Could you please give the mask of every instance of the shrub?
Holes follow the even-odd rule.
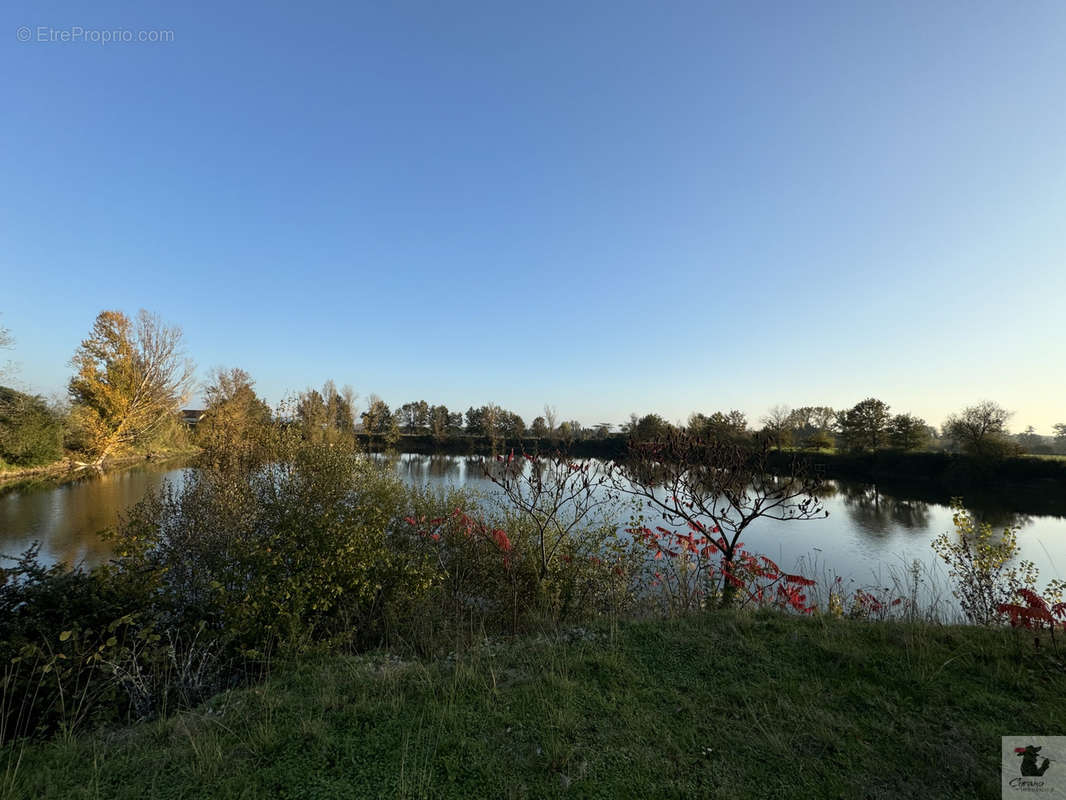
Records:
[[[1016,603],[1021,590],[1034,588],[1038,574],[1031,561],[1013,563],[1020,551],[1017,541],[1018,526],[1005,528],[999,536],[994,533],[991,525],[979,523],[964,507],[960,498],[954,498],[952,502],[954,535],[944,532],[932,542],[933,549],[948,567],[949,574],[954,584],[953,592],[963,612],[971,622],[981,625],[991,625],[1003,621],[1005,615],[998,607]]]
[[[14,465],[33,466],[55,461],[63,457],[63,443],[67,425],[63,415],[51,407],[41,397],[26,395],[5,387],[0,387],[0,458]]]

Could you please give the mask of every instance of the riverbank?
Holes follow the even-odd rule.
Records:
[[[12,468],[0,470],[0,494],[30,486],[36,486],[52,484],[56,485],[78,479],[94,471],[93,467],[80,464],[72,455],[60,461],[35,467]],[[163,462],[196,456],[201,452],[199,448],[181,448],[129,455],[107,461],[103,471],[108,472],[147,462]]]
[[[279,667],[265,685],[223,693],[195,710],[152,723],[47,742],[18,745],[3,751],[3,798],[352,797],[744,797],[999,798],[1001,736],[1023,731],[1046,734],[1066,728],[1066,696],[1061,652],[1034,651],[1031,638],[1004,630],[718,612],[665,621],[634,622],[483,645],[459,655],[431,661],[406,660],[394,654],[313,659]]]

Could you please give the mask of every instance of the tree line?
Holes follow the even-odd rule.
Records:
[[[98,466],[109,459],[135,452],[160,452],[198,445],[221,459],[254,457],[259,439],[257,431],[270,422],[300,425],[309,440],[325,443],[358,437],[371,446],[402,448],[403,437],[427,437],[438,446],[471,437],[512,446],[531,439],[565,447],[579,441],[619,439],[638,442],[655,439],[675,429],[711,440],[738,442],[759,440],[778,448],[836,449],[850,452],[948,450],[990,459],[1025,453],[1066,453],[1066,423],[1055,424],[1052,436],[1040,436],[1032,428],[1013,436],[1007,428],[1011,413],[992,401],[983,401],[949,416],[938,429],[911,413],[894,413],[885,401],[869,397],[844,410],[825,406],[775,406],[754,425],[738,410],[693,413],[684,424],[672,424],[656,413],[635,415],[618,427],[605,421],[589,427],[576,420],[563,420],[551,404],[527,424],[520,414],[492,403],[455,410],[419,399],[394,408],[373,393],[360,413],[357,393],[348,385],[338,388],[333,381],[294,394],[274,409],[256,393],[254,378],[241,368],[214,369],[201,387],[206,406],[190,417],[180,413],[197,387],[194,364],[184,354],[181,330],[142,310],[134,319],[113,310],[101,312],[69,362],[73,370],[65,397],[53,401],[0,385],[0,465],[29,466],[57,461],[65,456]],[[0,348],[11,349],[15,342],[10,332],[0,326]]]

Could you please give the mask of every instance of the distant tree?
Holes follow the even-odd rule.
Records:
[[[345,384],[340,391],[340,395],[342,402],[341,408],[347,410],[348,419],[347,430],[350,432],[354,432],[356,416],[356,406],[358,395],[351,385]]]
[[[99,314],[89,335],[77,349],[71,363],[76,372],[69,385],[69,394],[76,407],[76,416],[84,431],[86,443],[97,467],[118,450],[146,443],[158,432],[173,421],[177,412],[190,395],[193,384],[194,368],[192,362],[183,356],[181,328],[165,326],[157,317],[141,310],[135,323],[119,311],[105,311]]]
[[[701,413],[692,414],[688,421],[688,430],[695,436],[725,441],[739,441],[748,438],[748,432],[746,415],[738,410],[732,410],[727,413],[715,412],[708,416]]]
[[[1054,442],[1057,452],[1066,453],[1066,423],[1058,423],[1053,425],[1054,438]]]
[[[1036,433],[1035,428],[1030,425],[1024,432],[1017,434],[1015,438],[1022,451],[1032,454],[1044,454],[1052,452],[1052,448],[1049,442],[1046,442],[1044,437]]]
[[[313,441],[321,441],[325,440],[328,423],[327,406],[321,394],[316,389],[309,389],[299,395],[296,408],[296,414],[306,436]]]
[[[788,423],[792,431],[793,443],[807,448],[833,447],[832,430],[835,424],[836,412],[829,406],[805,406],[792,410]]]
[[[394,420],[389,406],[377,396],[372,394],[369,399],[368,409],[361,414],[364,431],[371,436],[389,433],[394,425]]]
[[[330,438],[335,438],[339,434],[351,434],[354,429],[354,392],[349,385],[339,392],[332,380],[327,380],[323,386],[321,393],[326,408],[325,421],[327,433]]]
[[[831,432],[824,429],[816,429],[802,440],[802,446],[809,449],[829,449],[834,447],[835,441]]]
[[[965,408],[961,413],[950,415],[943,425],[944,435],[965,452],[980,457],[999,457],[1011,454],[1017,449],[1008,439],[1007,423],[1013,414],[992,401],[984,401],[976,405]]]
[[[435,405],[430,408],[429,415],[429,424],[430,432],[434,440],[438,443],[444,442],[451,432],[450,427],[450,414],[448,408],[443,405]]]
[[[771,444],[778,447],[787,447],[792,445],[791,409],[786,405],[779,404],[772,407],[765,416],[760,419],[764,426],[762,432]]]
[[[526,428],[523,418],[516,413],[508,411],[504,411],[501,416],[500,427],[500,431],[503,436],[508,439],[519,439],[525,436]]]
[[[430,425],[430,407],[426,401],[421,400],[404,404],[398,411],[398,420],[405,431],[412,434],[424,429]]]
[[[532,436],[539,438],[546,438],[549,434],[549,429],[545,419],[543,416],[537,416],[530,425],[529,431]]]
[[[600,440],[606,439],[610,435],[611,423],[603,422],[595,424],[593,431],[593,435],[595,439]]]
[[[204,392],[207,405],[195,431],[197,441],[204,450],[205,457],[217,466],[236,466],[257,463],[265,454],[267,443],[267,431],[272,421],[272,414],[268,405],[255,394],[253,380],[247,372],[238,368],[227,369],[214,368]]]
[[[545,404],[543,409],[544,413],[544,418],[548,428],[548,437],[554,437],[556,430],[557,412],[554,406]]]
[[[466,422],[465,430],[468,435],[482,435],[484,430],[483,408],[475,408],[470,406],[465,414]]]
[[[454,436],[461,435],[463,431],[463,412],[449,412],[448,419],[448,430],[449,434]]]
[[[652,413],[643,416],[638,419],[635,414],[631,415],[630,421],[625,427],[625,432],[631,440],[636,442],[649,441],[663,437],[673,430],[673,426],[660,416]]]
[[[868,398],[855,405],[852,409],[840,412],[836,418],[843,444],[848,450],[863,451],[875,451],[888,445],[888,428],[890,419],[889,406],[876,398]]]
[[[891,448],[903,451],[910,451],[924,449],[929,443],[928,427],[924,420],[909,414],[901,414],[892,417],[888,424],[888,443]]]
[[[482,407],[482,416],[481,418],[483,434],[494,440],[500,436],[503,419],[504,411],[501,407],[493,403],[489,403]]]

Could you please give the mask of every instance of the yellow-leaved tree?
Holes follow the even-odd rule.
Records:
[[[96,467],[102,465],[105,459],[147,441],[170,422],[191,393],[194,382],[194,365],[184,357],[180,327],[164,325],[158,317],[141,309],[135,321],[118,311],[104,311],[98,315],[88,338],[82,342],[71,361],[75,374],[70,381],[69,393],[75,404],[74,412],[84,431],[86,448]]]

